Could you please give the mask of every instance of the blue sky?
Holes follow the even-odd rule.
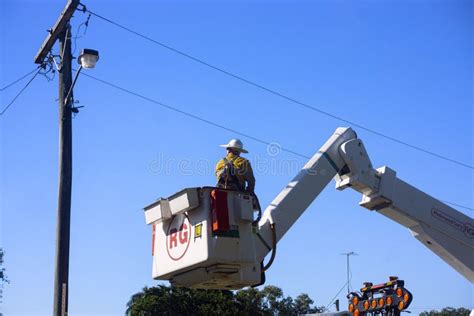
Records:
[[[208,1],[85,1],[89,9],[218,66],[327,111],[402,140],[472,165],[473,161],[473,6],[471,1],[291,1]],[[218,146],[236,135],[108,87],[82,76],[75,87],[75,97],[84,107],[74,120],[74,169],[71,238],[70,288],[70,315],[121,315],[130,296],[146,285],[158,284],[151,279],[151,228],[145,225],[141,208],[160,196],[167,196],[184,187],[211,185],[215,182],[211,170],[224,151]],[[360,254],[352,259],[352,288],[357,288],[365,281],[382,282],[391,274],[403,278],[414,295],[411,311],[415,314],[427,309],[455,306],[474,307],[473,286],[415,239],[408,230],[382,216],[359,207],[360,194],[351,191],[337,192],[331,183],[279,244],[277,259],[267,275],[267,284],[279,285],[288,296],[306,292],[320,305],[326,305],[345,282],[345,258],[339,254],[351,250]],[[77,52],[84,47],[100,50],[101,60],[91,74],[204,118],[307,155],[312,155],[341,123],[257,89],[147,42],[92,16],[86,35],[77,39]],[[57,181],[57,77],[49,82],[40,75],[0,120],[1,158],[0,245],[6,249],[6,266],[11,282],[5,289],[2,310],[7,315],[50,315],[52,308]],[[438,198],[473,207],[473,169],[463,168],[357,129],[376,167],[386,165],[396,170],[399,177]],[[0,87],[34,68],[33,57],[66,1],[5,1],[0,3]],[[268,204],[295,173],[278,167],[290,162],[302,167],[306,159],[283,152],[272,158],[264,145],[241,136],[250,153],[246,156],[253,162],[263,161],[263,169],[257,172],[257,193],[263,206]],[[6,105],[26,81],[0,93],[0,106]],[[88,16],[78,12],[73,19],[73,33]],[[472,217],[474,211],[459,209]]]

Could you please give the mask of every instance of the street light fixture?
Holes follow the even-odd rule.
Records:
[[[80,64],[80,66],[76,73],[76,74],[67,95],[64,100],[64,105],[68,104],[71,93],[75,85],[82,68],[90,69],[95,68],[96,63],[99,59],[99,53],[97,50],[89,49],[83,49],[81,53],[78,58],[78,64]]]
[[[89,49],[83,49],[81,53],[78,58],[78,63],[84,68],[89,69],[94,68],[96,64],[99,59],[99,53],[97,50]]]

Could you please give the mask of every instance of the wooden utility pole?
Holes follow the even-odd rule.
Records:
[[[71,50],[71,28],[69,22],[59,35],[59,55],[62,56],[61,65],[61,70],[59,73],[59,184],[57,221],[56,244],[56,261],[54,291],[54,315],[63,316],[67,315],[68,307],[68,294],[69,290],[68,285],[70,230],[71,197],[72,183],[72,114],[71,110],[72,90],[71,97],[67,98],[72,82],[72,67],[71,63],[72,59]]]
[[[72,79],[71,28],[69,22],[74,12],[79,4],[79,0],[69,0],[53,28],[49,30],[49,34],[46,38],[34,59],[36,64],[42,64],[57,40],[59,40],[59,55],[60,57],[58,69],[59,75],[59,180],[56,237],[56,257],[54,289],[54,316],[66,316],[68,313],[68,302],[69,284],[68,280],[69,264],[70,226],[72,175],[72,90],[71,91]]]

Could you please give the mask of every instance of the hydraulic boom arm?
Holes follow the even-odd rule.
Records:
[[[343,190],[350,187],[363,195],[360,205],[370,210],[374,210],[408,228],[416,238],[471,282],[474,282],[474,219],[456,210],[397,178],[395,171],[385,166],[377,169],[373,168],[363,144],[351,128],[338,128],[332,136],[308,162],[299,173],[279,194],[265,210],[259,224],[259,241],[255,246],[258,259],[262,261],[271,249],[271,245],[279,241],[311,203],[335,176],[336,182],[336,189]],[[275,230],[275,240],[272,241],[272,226]]]

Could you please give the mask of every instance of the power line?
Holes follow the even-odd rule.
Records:
[[[347,280],[344,284],[333,298],[326,306],[325,309],[328,310],[328,308],[335,300],[346,286],[348,283],[348,282]]]
[[[17,79],[3,87],[4,88],[0,88],[0,91],[3,91],[10,87],[19,82],[33,73],[41,66],[37,66],[39,67],[35,67],[34,69],[27,73],[23,75]]]
[[[91,17],[91,14],[89,14],[86,20],[78,25],[78,26],[75,33],[76,35],[71,39],[73,39],[74,47],[72,54],[73,55],[75,54],[77,47],[77,39],[79,39],[85,36],[89,25],[89,21]],[[79,32],[84,25],[85,27],[85,28],[82,34],[83,35],[79,35]]]
[[[206,119],[184,111],[172,106],[158,101],[150,98],[143,95],[130,90],[119,86],[98,78],[82,72],[82,76],[86,76],[92,79],[122,91],[140,98],[153,103],[174,111],[203,122],[245,137],[266,145],[271,145],[272,143],[250,135],[224,126]],[[306,155],[284,148],[280,148],[281,150],[298,156],[304,158],[309,159],[310,157]]]
[[[38,68],[37,66],[37,71],[35,74],[27,83],[17,94],[7,106],[0,112],[0,116],[4,114],[17,99],[26,89],[30,84],[36,77],[40,72],[41,70],[41,66],[39,66]]]
[[[269,93],[318,113],[332,118],[356,127],[360,129],[391,141],[408,147],[430,155],[470,169],[474,169],[474,166],[464,163],[448,157],[423,148],[392,137],[339,116],[320,109],[306,103],[297,100],[291,97],[272,89],[266,87],[229,71],[223,69],[191,55],[183,51],[179,50],[131,29],[94,12],[87,10],[86,11],[90,14],[105,21],[126,31],[153,43],[180,55],[203,65],[238,80],[253,86]]]
[[[474,208],[469,207],[461,205],[451,202],[443,200],[438,200],[445,203],[450,204],[454,206],[455,206],[469,210],[474,211]]]
[[[242,136],[253,140],[260,143],[271,147],[274,143],[266,141],[248,134],[239,131],[214,122],[177,108],[168,104],[158,101],[139,93],[104,80],[88,74],[83,72],[82,75],[94,80],[102,83],[109,86],[121,91],[137,97],[147,101],[161,106],[168,109],[205,123],[219,128]],[[307,155],[299,153],[295,151],[288,149],[280,147],[279,149],[283,151],[287,152],[306,159],[310,159],[311,157]],[[474,210],[474,208],[464,206],[446,201],[442,201],[442,202],[458,206],[470,210]]]

